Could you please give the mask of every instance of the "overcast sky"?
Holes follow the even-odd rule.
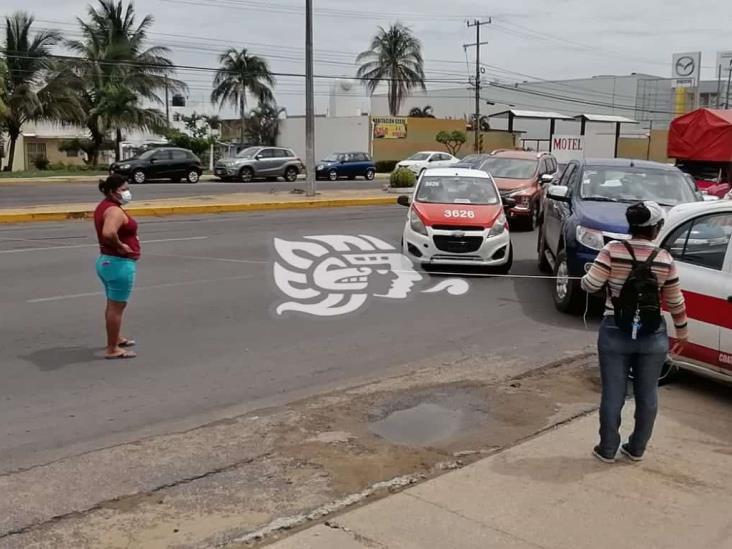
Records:
[[[366,48],[377,27],[398,20],[411,27],[422,42],[429,87],[455,87],[467,79],[468,68],[463,44],[475,40],[474,29],[466,28],[466,18],[493,17],[493,24],[483,27],[482,60],[488,65],[486,77],[508,81],[529,80],[533,77],[552,79],[578,78],[601,74],[626,74],[640,71],[666,77],[671,75],[671,56],[673,52],[702,51],[703,78],[714,78],[716,51],[732,49],[732,33],[728,30],[732,17],[731,0],[701,0],[697,3],[663,0],[519,0],[511,3],[461,0],[366,0],[315,0],[316,75],[353,76],[355,55]],[[156,18],[150,42],[170,47],[175,63],[204,67],[216,67],[216,53],[228,47],[245,47],[268,58],[274,72],[302,74],[304,70],[304,0],[149,0],[135,2],[138,15],[151,14]],[[33,13],[41,27],[56,28],[71,37],[79,30],[74,17],[85,15],[88,0],[0,0],[0,14],[22,9]],[[303,114],[303,78],[279,75],[275,96],[291,115]],[[190,87],[190,103],[200,105],[200,110],[211,110],[207,102],[212,76],[211,72],[186,70],[178,74]],[[324,112],[331,80],[320,79],[316,80],[317,112]],[[474,50],[468,50],[468,61],[474,62]]]

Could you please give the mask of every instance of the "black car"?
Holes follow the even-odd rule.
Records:
[[[192,152],[186,149],[169,147],[161,147],[149,150],[131,159],[113,163],[110,167],[110,173],[115,173],[128,178],[131,182],[141,184],[153,179],[169,179],[174,182],[178,182],[185,178],[190,183],[197,183],[203,171],[201,160]]]

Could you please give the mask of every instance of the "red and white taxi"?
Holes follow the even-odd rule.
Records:
[[[413,260],[425,265],[435,264],[454,265],[476,265],[495,268],[501,272],[508,272],[511,268],[513,257],[508,225],[500,195],[495,183],[490,175],[483,171],[460,168],[428,169],[419,178],[412,197],[400,196],[398,202],[409,208],[403,235],[403,253]]]
[[[674,365],[720,379],[732,382],[732,202],[726,201],[685,204],[673,208],[658,241],[662,247],[670,251],[676,261],[689,319],[689,342],[680,355],[672,357]]]

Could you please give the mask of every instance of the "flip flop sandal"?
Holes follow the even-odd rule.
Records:
[[[136,353],[130,351],[126,351],[117,355],[105,356],[106,361],[107,360],[111,360],[130,359],[135,358],[137,357]]]
[[[137,344],[134,340],[126,339],[118,343],[118,346],[122,348],[126,348],[133,347]]]

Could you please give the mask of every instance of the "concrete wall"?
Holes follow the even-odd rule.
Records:
[[[369,152],[370,121],[369,117],[362,116],[354,117],[317,117],[315,127],[315,144],[316,160],[322,159],[334,152]],[[292,148],[304,161],[305,157],[305,117],[292,117],[280,121],[280,136],[278,140],[278,146]]]
[[[648,136],[631,138],[632,137],[620,137],[618,157],[650,160],[667,163],[674,161],[667,156],[668,130],[653,130],[650,134],[650,139]]]
[[[424,118],[413,118],[409,117],[407,123],[407,139],[376,139],[373,143],[373,155],[375,160],[402,160],[417,152],[427,150],[434,150],[441,151],[446,150],[444,146],[436,142],[435,138],[438,132],[443,131],[451,132],[456,130],[465,132],[468,139],[459,152],[458,156],[464,156],[473,152],[474,146],[474,133],[466,130],[466,126],[463,120],[451,120]],[[515,144],[515,136],[511,133],[499,131],[482,132],[484,153],[499,148],[513,148]]]

